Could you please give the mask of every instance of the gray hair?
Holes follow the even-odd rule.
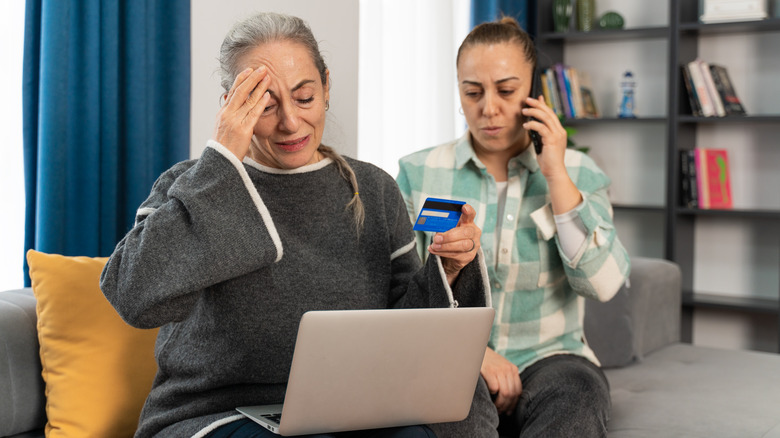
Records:
[[[267,12],[257,14],[235,24],[228,33],[222,43],[219,56],[221,80],[221,86],[228,92],[238,74],[239,62],[243,56],[256,47],[269,42],[280,41],[290,41],[298,43],[307,49],[319,73],[323,85],[327,85],[327,67],[320,52],[318,43],[307,23],[298,17],[276,13]]]
[[[318,43],[307,23],[299,17],[269,12],[264,12],[252,16],[235,24],[228,33],[222,43],[219,56],[221,83],[226,92],[230,90],[239,72],[239,61],[251,50],[266,43],[278,41],[290,41],[300,44],[307,49],[316,68],[319,73],[323,86],[327,88],[327,67],[320,52]],[[360,198],[357,179],[353,170],[342,156],[330,147],[320,144],[318,151],[324,156],[332,159],[337,166],[340,174],[352,187],[353,195],[346,208],[352,211],[356,232],[359,237],[363,229],[365,217],[364,206]]]

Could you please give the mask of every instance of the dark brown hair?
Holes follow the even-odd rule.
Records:
[[[482,44],[486,44],[515,43],[519,45],[527,62],[535,69],[537,64],[537,56],[535,46],[529,34],[522,29],[519,24],[513,17],[504,16],[497,21],[493,22],[485,22],[474,27],[466,37],[458,49],[456,60],[456,66],[458,65],[461,54],[465,49]]]

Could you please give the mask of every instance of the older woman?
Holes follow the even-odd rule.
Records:
[[[502,436],[605,437],[610,405],[609,385],[583,335],[584,298],[608,301],[617,291],[629,273],[629,259],[614,230],[607,193],[609,179],[586,154],[567,149],[567,133],[554,113],[538,95],[530,96],[537,57],[532,40],[511,17],[496,22],[480,24],[471,31],[461,45],[456,62],[461,104],[469,129],[462,138],[402,158],[398,181],[412,216],[427,196],[454,197],[472,204],[480,213],[483,250],[487,260],[496,319],[482,366],[482,374],[495,398],[495,407],[501,415]],[[418,233],[418,249],[423,257],[431,236]],[[539,132],[542,150],[538,155],[532,145],[531,131]]]
[[[423,267],[414,248],[414,237],[401,194],[392,178],[377,167],[342,156],[321,143],[330,96],[327,69],[309,27],[299,18],[266,12],[236,24],[223,41],[220,57],[225,92],[213,137],[200,158],[175,165],[160,177],[138,212],[136,225],[118,244],[101,277],[101,289],[126,322],[138,327],[161,327],[155,353],[159,370],[141,415],[137,436],[265,436],[266,430],[236,414],[234,407],[283,402],[298,322],[304,312],[314,309],[350,309],[420,307],[485,306],[489,296],[479,254],[480,229],[474,225],[474,209],[466,206],[459,226],[438,236]],[[424,426],[377,431],[375,436],[431,436],[431,430]]]

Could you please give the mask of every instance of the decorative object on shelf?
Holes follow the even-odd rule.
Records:
[[[569,31],[573,6],[572,4],[572,0],[553,0],[552,4],[553,10],[553,14],[554,28],[555,32],[563,33]]]
[[[704,23],[761,20],[768,18],[767,7],[767,0],[703,0],[702,7],[702,14],[699,20]]]
[[[595,0],[577,0],[576,12],[577,16],[577,29],[580,31],[587,32],[592,30],[595,17]]]
[[[622,16],[618,13],[613,11],[608,11],[602,15],[598,21],[598,29],[623,29],[624,25],[624,20]]]
[[[636,85],[633,75],[630,71],[626,71],[620,84],[621,92],[621,99],[618,111],[618,118],[636,118],[635,112],[635,99],[634,97]]]

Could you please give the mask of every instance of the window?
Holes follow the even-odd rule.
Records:
[[[457,87],[455,61],[457,49],[469,30],[470,0],[360,0],[359,90],[358,95],[358,158],[376,164],[395,177],[398,172],[397,160],[409,153],[454,139],[465,132],[465,119],[459,113],[460,106]]]
[[[0,217],[0,290],[23,287],[23,261],[25,202],[24,196],[22,130],[22,79],[24,24],[25,20],[24,13],[25,2],[19,1],[0,2],[0,22],[2,26],[2,37],[0,43],[6,68],[0,69],[0,85],[2,89],[0,103],[0,130],[5,136],[2,158],[0,164],[0,203],[3,212]]]

